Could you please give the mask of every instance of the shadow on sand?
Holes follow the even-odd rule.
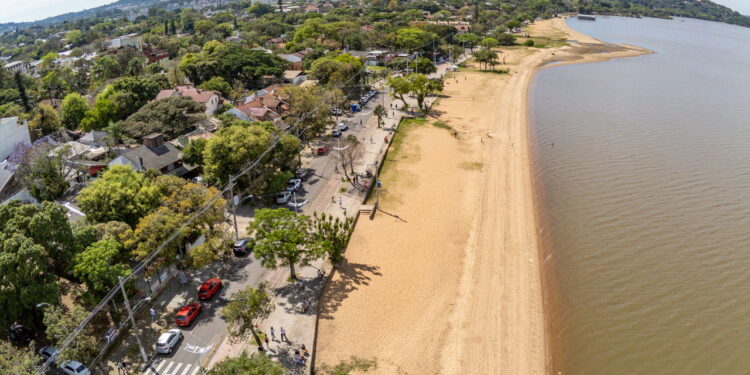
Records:
[[[364,264],[351,263],[345,258],[341,264],[336,267],[336,271],[339,275],[335,275],[329,283],[324,292],[320,301],[319,310],[319,317],[322,319],[332,319],[334,314],[351,292],[356,291],[359,287],[369,285],[372,276],[382,276],[378,266],[372,266]]]

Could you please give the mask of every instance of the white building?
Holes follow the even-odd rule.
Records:
[[[13,73],[17,72],[26,73],[28,72],[30,68],[30,64],[28,62],[22,61],[15,61],[5,64],[3,67],[3,69]]]
[[[11,154],[18,143],[25,143],[29,145],[31,144],[29,129],[27,122],[19,123],[18,121],[18,117],[9,117],[5,118],[0,118],[0,161],[5,160]]]
[[[142,37],[139,35],[134,33],[132,34],[124,35],[116,38],[110,39],[105,42],[108,48],[117,49],[122,47],[129,46],[139,50],[143,49],[142,48]]]

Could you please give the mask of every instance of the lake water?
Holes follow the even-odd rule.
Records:
[[[656,51],[651,55],[602,63],[554,67],[540,71],[530,90],[534,171],[539,196],[542,241],[549,256],[545,263],[556,370],[566,375],[671,374],[750,374],[750,29],[716,23],[686,19],[666,20],[599,17],[595,22],[570,20],[572,28],[604,41],[637,45]]]

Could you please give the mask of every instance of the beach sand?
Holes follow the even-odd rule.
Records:
[[[434,108],[437,117],[424,124],[401,129],[381,178],[383,185],[380,203],[382,209],[372,221],[362,217],[354,231],[344,262],[333,277],[321,303],[316,364],[335,364],[352,356],[378,359],[375,374],[546,374],[551,362],[544,311],[543,290],[528,140],[527,89],[535,71],[544,66],[640,55],[648,51],[637,48],[603,43],[571,31],[561,19],[541,21],[529,27],[530,35],[578,41],[570,46],[543,49],[518,47],[501,49],[509,74],[496,74],[468,68],[447,78],[444,96]],[[431,125],[438,119],[453,129]]]

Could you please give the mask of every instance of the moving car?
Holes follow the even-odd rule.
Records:
[[[276,203],[279,204],[285,204],[291,199],[292,195],[293,194],[289,191],[285,191],[278,193],[276,196]]]
[[[234,242],[233,247],[232,249],[235,256],[247,255],[248,247],[249,242],[248,239],[241,239]]]
[[[316,151],[317,155],[323,155],[327,154],[330,150],[330,146],[326,145],[323,146],[319,147],[318,147]]]
[[[193,320],[195,320],[200,313],[202,309],[202,305],[199,303],[191,303],[182,307],[178,312],[176,316],[176,325],[184,327],[190,326]]]
[[[66,375],[92,375],[88,368],[79,362],[74,360],[63,362],[60,368]]]
[[[170,329],[170,330],[161,334],[158,339],[156,345],[156,353],[167,354],[172,353],[174,349],[183,337],[182,332],[178,329]]]
[[[210,299],[221,289],[222,285],[222,281],[216,278],[212,278],[204,282],[199,289],[198,294],[198,298],[206,300]]]
[[[48,346],[41,348],[38,353],[44,360],[45,362],[51,358],[53,358],[51,363],[56,364],[57,362],[55,358],[59,353],[57,349],[51,346]]]
[[[296,191],[301,187],[302,181],[301,179],[297,178],[293,178],[289,180],[288,179],[286,190],[289,191]]]

